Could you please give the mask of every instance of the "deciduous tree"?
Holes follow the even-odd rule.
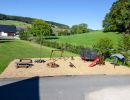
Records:
[[[107,31],[119,32],[126,33],[130,34],[130,0],[117,0],[112,6],[109,13],[107,13],[103,22],[104,31],[109,32]]]

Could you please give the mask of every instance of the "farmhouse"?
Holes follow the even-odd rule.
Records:
[[[4,37],[13,36],[11,37],[15,36],[16,32],[16,26],[10,25],[0,25],[0,37],[2,37],[2,36]]]

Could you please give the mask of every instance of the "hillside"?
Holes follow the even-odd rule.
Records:
[[[32,25],[24,22],[23,22],[12,20],[0,20],[0,25],[16,25],[14,26],[25,28],[29,26],[30,27]]]
[[[17,21],[21,23],[22,22],[29,24],[30,24],[35,20],[38,18],[23,17],[21,16],[16,16],[3,14],[0,13],[0,20],[10,20]],[[52,25],[52,26],[56,26],[60,28],[69,28],[69,26],[64,24],[59,23],[51,21],[44,21],[46,22]]]
[[[5,69],[10,62],[11,61],[15,59],[24,58],[39,58],[39,47],[41,47],[37,44],[32,43],[27,41],[17,40],[0,40],[0,73]],[[51,50],[54,48],[44,47],[43,46],[42,53],[42,57],[50,57]],[[64,56],[72,56],[72,55],[74,56],[75,54],[67,52],[66,53],[65,51]],[[60,54],[61,53],[55,53],[54,56],[58,56],[59,58]]]
[[[97,42],[100,38],[104,38],[107,37],[111,39],[114,44],[114,46],[117,46],[118,42],[120,39],[122,35],[120,34],[119,34],[112,32],[105,33],[101,31],[94,31],[87,33],[83,34],[79,34],[68,36],[59,36],[59,39],[52,40],[50,41],[54,41],[62,43],[69,43],[75,45],[83,45],[88,47],[92,47],[93,44]]]

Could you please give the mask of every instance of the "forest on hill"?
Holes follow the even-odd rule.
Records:
[[[32,24],[33,21],[38,19],[34,18],[26,17],[18,16],[8,15],[0,13],[0,20],[11,20],[18,21],[30,24]],[[53,25],[51,26],[56,26],[60,28],[68,29],[70,27],[67,25],[55,22],[49,21],[44,21],[47,22],[49,24]]]

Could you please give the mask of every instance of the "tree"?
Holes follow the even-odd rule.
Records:
[[[29,27],[27,27],[26,30],[23,30],[19,31],[19,36],[21,40],[29,40],[29,39],[31,36],[31,28]]]
[[[66,35],[70,35],[70,34],[69,30],[65,29],[61,29],[63,30],[60,30],[57,32],[58,36]]]
[[[130,34],[130,0],[117,0],[112,6],[109,13],[107,13],[103,22],[104,31],[106,32],[110,31],[115,32],[120,32]]]
[[[77,34],[78,25],[73,25],[71,28],[71,33],[73,34]]]
[[[39,37],[44,36],[50,36],[52,32],[52,30],[51,25],[50,25],[42,20],[35,20],[32,24],[32,33],[37,36],[41,36]]]
[[[52,30],[50,25],[42,20],[35,20],[32,24],[32,33],[37,36],[38,43],[39,41],[41,46],[40,47],[40,62],[41,60],[41,53],[43,42],[43,36],[48,36],[52,34]]]
[[[87,30],[88,25],[84,23],[80,24],[79,25],[79,29],[80,29],[82,33],[84,33],[88,32],[88,28]]]
[[[74,34],[79,34],[88,32],[87,25],[88,24],[83,23],[78,25],[73,25],[71,28],[71,33]]]
[[[20,31],[19,34],[20,39],[23,40],[28,40],[29,36],[29,35],[28,31]]]

